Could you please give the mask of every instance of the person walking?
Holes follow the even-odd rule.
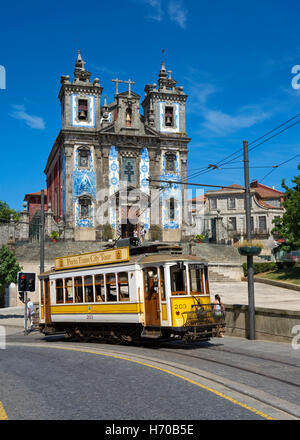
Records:
[[[220,323],[218,326],[218,332],[217,337],[224,337],[223,331],[224,331],[222,324],[221,326],[221,322],[224,318],[224,315],[225,309],[224,305],[221,300],[220,296],[217,293],[215,296],[215,300],[213,304],[213,314],[215,321],[219,322]]]

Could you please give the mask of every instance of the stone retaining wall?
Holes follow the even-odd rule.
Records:
[[[300,311],[292,311],[255,307],[255,319],[256,339],[280,342],[291,342],[295,335],[292,331],[294,326],[298,325],[300,329]],[[248,305],[239,305],[235,304],[233,305],[225,305],[226,313],[226,335],[248,338],[249,335]]]

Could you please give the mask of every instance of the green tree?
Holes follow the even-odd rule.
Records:
[[[282,186],[285,190],[285,195],[283,205],[285,211],[282,217],[276,219],[272,221],[275,225],[272,231],[278,234],[282,238],[286,241],[280,245],[280,249],[287,252],[294,250],[300,249],[300,174],[291,181],[295,184],[291,189],[286,185],[284,178],[282,181]],[[298,170],[300,170],[300,164],[298,164]]]
[[[20,214],[13,209],[9,208],[9,205],[5,202],[0,200],[0,222],[3,221],[9,221],[12,214],[14,219],[16,221],[18,221],[20,218]]]
[[[5,288],[11,283],[17,283],[17,274],[21,269],[20,265],[19,265],[13,252],[9,250],[8,246],[3,245],[0,249],[0,307],[4,307],[4,296]]]

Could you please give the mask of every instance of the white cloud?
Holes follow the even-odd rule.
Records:
[[[221,111],[217,110],[211,110],[207,109],[203,114],[204,120],[202,127],[207,130],[211,133],[217,136],[226,136],[240,129],[247,128],[251,127],[257,123],[262,122],[270,117],[270,113],[259,110],[251,113],[240,110],[234,115],[227,114]]]
[[[187,12],[184,8],[182,4],[182,0],[168,0],[142,0],[144,4],[148,5],[151,9],[151,13],[145,17],[159,22],[163,20],[164,16],[167,15],[171,21],[175,22],[179,26],[184,29],[186,26],[187,16]],[[164,4],[164,1],[166,1],[167,4]]]
[[[211,97],[222,90],[214,84],[209,82],[197,82],[189,78],[190,85],[188,88],[188,93],[191,97],[190,110],[191,112],[200,116],[202,120],[200,127],[199,134],[211,137],[220,137],[227,136],[236,132],[241,129],[249,128],[257,123],[260,123],[272,116],[272,111],[265,110],[266,105],[245,105],[240,107],[232,114],[227,113],[222,110],[214,108],[206,102]]]
[[[25,122],[30,128],[42,130],[45,129],[45,125],[44,120],[40,117],[32,115],[31,115],[27,113],[24,105],[13,105],[13,111],[8,115],[16,119],[25,121]]]
[[[180,26],[181,28],[185,28],[186,27],[187,15],[187,11],[183,8],[182,3],[180,0],[170,0],[168,4],[168,11],[170,19]]]
[[[163,19],[164,13],[162,7],[161,0],[145,0],[146,4],[147,4],[153,8],[151,14],[146,17],[154,20],[159,21],[160,21]]]

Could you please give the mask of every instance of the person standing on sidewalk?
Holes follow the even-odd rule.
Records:
[[[30,298],[28,298],[27,307],[27,318],[29,319],[30,323],[30,330],[33,330],[33,318],[34,308],[33,303]]]
[[[213,314],[215,321],[220,322],[224,319],[225,309],[224,305],[221,300],[219,295],[217,293],[215,296],[215,300],[213,304]],[[218,337],[224,337],[223,331],[223,325],[222,327],[221,324],[218,327]]]

